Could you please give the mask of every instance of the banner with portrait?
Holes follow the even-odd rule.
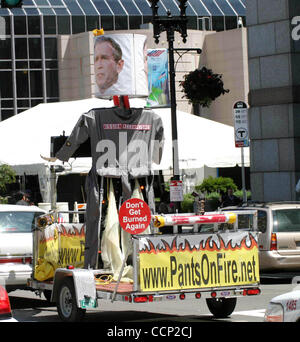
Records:
[[[94,37],[94,64],[95,86],[95,95],[98,97],[109,97],[115,95],[141,96],[148,97],[147,64],[147,59],[146,36],[138,34],[105,34]]]

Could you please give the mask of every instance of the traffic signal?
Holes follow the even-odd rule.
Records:
[[[1,7],[4,8],[9,8],[22,7],[22,2],[24,1],[20,0],[1,0]]]

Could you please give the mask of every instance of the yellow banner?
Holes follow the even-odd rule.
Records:
[[[83,225],[59,224],[55,224],[47,227],[39,238],[38,249],[38,257],[37,264],[35,267],[35,278],[40,281],[52,278],[56,269],[59,267],[65,267],[71,265],[77,268],[82,268],[84,264],[84,256],[85,234],[84,227]]]
[[[209,237],[206,243],[191,247],[187,239],[185,244],[177,244],[175,240],[166,248],[155,248],[153,243],[150,249],[145,248],[141,250],[139,254],[140,260],[140,287],[141,291],[175,290],[182,289],[191,289],[211,287],[218,287],[250,284],[259,282],[259,274],[258,251],[256,240],[252,236],[248,239],[252,245],[246,244],[246,239],[241,240],[233,247],[231,242],[226,247],[222,240],[219,245],[215,243],[211,246]]]

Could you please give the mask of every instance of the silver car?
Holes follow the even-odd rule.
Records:
[[[258,239],[260,271],[265,272],[300,271],[300,202],[272,202],[270,203],[260,203],[237,207],[227,207],[221,210],[237,211],[250,210],[256,209],[257,213],[257,224],[260,233]],[[249,226],[248,215],[239,216],[238,228],[242,229]]]
[[[27,280],[30,276],[32,271],[32,230],[36,217],[45,213],[45,211],[35,206],[13,205],[4,205],[0,205],[0,284],[4,285],[8,291],[26,286]]]

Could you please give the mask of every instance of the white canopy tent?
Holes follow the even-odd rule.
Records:
[[[44,202],[49,202],[49,164],[42,159],[39,155],[50,156],[50,137],[61,135],[64,130],[66,137],[70,134],[81,114],[93,108],[113,106],[113,101],[93,98],[84,100],[41,104],[8,119],[0,123],[0,163],[10,164],[18,175],[39,175],[40,187]],[[233,167],[241,164],[241,152],[239,148],[235,148],[233,127],[219,123],[183,112],[177,110],[179,163],[180,169],[199,168],[206,166],[215,168],[220,167]],[[160,170],[172,170],[172,146],[171,123],[171,112],[169,108],[153,109],[162,119],[165,132],[165,144],[161,164],[153,168]],[[79,158],[70,160],[72,166],[67,172],[78,173],[88,172],[91,166],[91,158]],[[130,99],[130,107],[144,107],[145,101],[141,99]],[[245,166],[249,166],[249,148],[244,148]],[[63,164],[58,160],[55,164]]]

